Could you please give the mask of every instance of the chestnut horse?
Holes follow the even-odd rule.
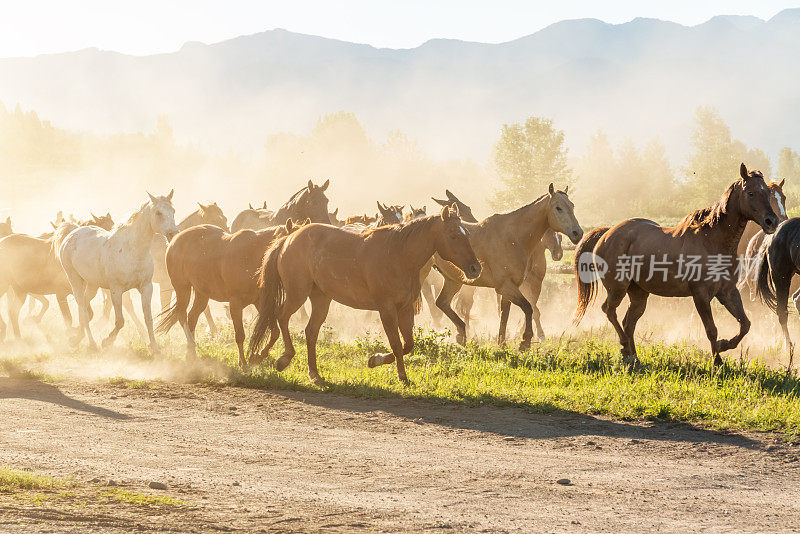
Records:
[[[274,239],[287,235],[296,229],[290,218],[284,226],[277,226],[255,231],[247,229],[231,234],[214,225],[199,225],[182,231],[173,239],[166,252],[166,267],[176,294],[176,302],[160,315],[157,329],[158,333],[166,333],[176,323],[181,324],[187,339],[187,360],[196,359],[195,329],[200,313],[207,309],[209,299],[229,303],[238,351],[240,365],[245,366],[243,343],[245,337],[242,316],[244,307],[257,304],[259,293],[256,281],[256,272],[260,266],[266,250]],[[186,313],[193,292],[194,298],[191,309]]]
[[[605,231],[594,230],[576,247],[575,260],[578,289],[578,302],[574,322],[579,322],[596,294],[597,276],[581,276],[587,263],[591,263],[593,272],[606,275],[600,277],[608,294],[602,308],[618,335],[624,363],[630,368],[640,366],[634,340],[635,325],[643,314],[650,294],[669,297],[692,297],[709,339],[715,366],[722,363],[720,353],[736,347],[749,330],[750,325],[736,283],[736,249],[747,222],[754,221],[769,235],[775,231],[779,220],[770,205],[771,194],[760,171],[748,172],[743,162],[740,167],[740,179],[731,184],[717,203],[689,214],[676,227],[663,227],[652,221],[640,218],[628,219]],[[730,339],[719,340],[711,311],[711,302],[715,297],[736,319],[740,326],[739,334]],[[622,323],[618,321],[616,310],[627,293],[630,305]]]
[[[493,215],[476,224],[465,224],[470,233],[472,245],[483,267],[481,276],[472,280],[464,280],[457,269],[442,258],[435,257],[435,265],[445,278],[445,283],[435,303],[455,325],[458,331],[456,339],[459,344],[466,343],[466,324],[451,307],[451,300],[463,285],[493,288],[501,297],[501,326],[498,336],[498,342],[503,343],[505,339],[505,327],[511,303],[520,307],[525,315],[525,325],[520,350],[528,350],[533,336],[533,308],[520,289],[526,274],[528,261],[534,249],[540,242],[548,229],[564,233],[576,244],[584,233],[574,215],[574,206],[568,197],[567,190],[556,191],[551,182],[548,193],[529,204],[510,213]]]
[[[263,360],[277,339],[279,331],[283,338],[285,351],[275,364],[279,371],[287,368],[295,353],[288,326],[290,318],[309,297],[312,304],[312,313],[305,329],[308,357],[309,378],[316,384],[323,383],[317,368],[316,344],[319,331],[326,318],[332,299],[351,308],[378,311],[391,348],[392,353],[372,355],[368,360],[369,367],[397,362],[398,377],[403,383],[408,383],[403,357],[412,351],[414,316],[420,293],[420,270],[435,253],[456,265],[463,275],[473,279],[481,274],[481,266],[473,252],[468,234],[455,210],[446,207],[439,214],[417,219],[406,224],[379,227],[363,234],[357,234],[327,225],[313,224],[275,242],[266,253],[259,277],[260,294],[259,315],[250,340],[251,365]],[[268,330],[271,336],[260,354],[256,355]]]
[[[151,246],[151,252],[154,262],[153,282],[159,284],[161,310],[162,312],[169,308],[173,290],[166,266],[165,257],[168,244],[164,236],[156,236]],[[227,219],[220,207],[215,203],[205,205],[198,203],[199,208],[183,219],[177,226],[179,232],[198,225],[210,225],[218,227],[224,231],[228,231]],[[211,335],[216,334],[216,328],[210,308],[205,308],[204,313]]]

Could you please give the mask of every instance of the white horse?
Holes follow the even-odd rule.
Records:
[[[151,306],[154,263],[150,252],[153,239],[156,234],[164,235],[169,241],[177,232],[172,201],[174,190],[164,197],[155,197],[149,194],[150,200],[126,222],[109,231],[93,226],[80,227],[71,232],[63,241],[58,252],[61,263],[66,273],[78,305],[80,326],[80,331],[72,341],[76,346],[86,334],[91,349],[97,348],[89,326],[92,315],[90,304],[99,288],[109,289],[115,313],[115,327],[101,345],[105,348],[112,344],[124,324],[122,302],[124,293],[128,290],[135,288],[140,292],[142,309],[152,351],[158,354],[159,348],[155,339]]]

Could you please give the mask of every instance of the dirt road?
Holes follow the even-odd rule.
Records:
[[[288,393],[156,383],[150,390],[107,384],[60,383],[0,378],[0,463],[80,480],[110,480],[138,492],[169,494],[193,505],[175,509],[144,510],[121,506],[111,514],[82,508],[55,515],[34,504],[0,500],[0,530],[32,530],[19,522],[43,521],[40,531],[204,531],[339,530],[416,531],[434,529],[541,532],[656,531],[774,531],[800,529],[800,447],[754,435],[726,435],[681,425],[627,423],[571,414],[539,415],[520,410],[489,407],[475,408],[398,400],[363,400],[322,393]],[[165,493],[147,489],[150,480],[168,484]],[[567,477],[569,486],[556,483]]]

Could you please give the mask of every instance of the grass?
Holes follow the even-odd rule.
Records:
[[[363,398],[408,398],[473,406],[484,404],[519,407],[537,413],[559,411],[608,416],[629,420],[653,420],[696,423],[716,429],[772,431],[795,437],[800,431],[800,383],[796,374],[769,368],[761,360],[729,359],[720,369],[715,369],[708,354],[692,345],[640,344],[639,355],[645,370],[631,374],[622,368],[617,343],[594,336],[580,339],[547,340],[524,353],[491,343],[471,342],[464,348],[449,342],[446,333],[418,330],[414,352],[406,360],[411,386],[399,383],[394,365],[370,369],[365,364],[371,353],[388,351],[381,338],[366,337],[347,343],[321,338],[318,348],[318,365],[328,391]],[[268,362],[246,373],[237,366],[235,350],[220,342],[203,343],[199,348],[202,357],[217,366],[202,379],[208,383],[220,383],[256,388],[308,391],[319,390],[308,381],[304,339],[299,335],[294,337],[297,355],[286,372],[277,373]],[[272,354],[280,355],[280,346]]]
[[[37,474],[30,472],[17,470],[6,467],[0,467],[0,493],[13,493],[24,490],[50,490],[66,486],[70,484],[68,481],[56,479],[50,476]]]
[[[166,505],[175,506],[182,506],[186,504],[182,501],[173,498],[167,495],[158,495],[144,494],[127,490],[120,488],[114,488],[112,489],[106,489],[99,492],[98,498],[101,503],[122,502],[142,506],[162,506]]]

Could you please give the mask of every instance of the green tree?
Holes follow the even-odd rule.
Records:
[[[553,182],[558,188],[562,188],[572,181],[572,172],[567,163],[567,149],[564,143],[564,132],[554,128],[552,120],[536,117],[529,117],[524,124],[503,125],[501,136],[495,146],[493,159],[501,184],[491,203],[494,208],[504,210],[518,207],[535,199],[546,192],[549,184]]]
[[[778,161],[778,169],[777,182],[781,179],[785,179],[784,192],[787,196],[787,210],[800,205],[800,155],[787,146],[782,148],[779,154]]]

